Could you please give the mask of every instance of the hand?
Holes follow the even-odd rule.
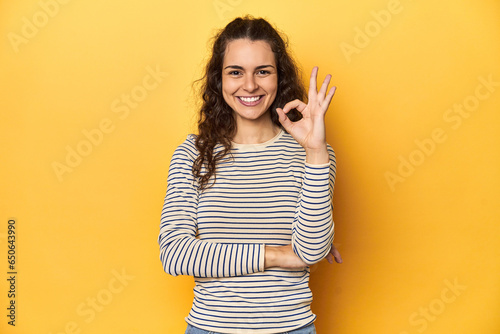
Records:
[[[277,267],[297,269],[301,269],[309,266],[301,260],[295,253],[292,248],[292,245],[291,245],[273,247],[275,246],[265,246],[265,261],[264,265],[265,269],[272,267]]]
[[[318,67],[314,67],[311,74],[308,96],[308,103],[306,104],[298,99],[287,103],[283,108],[277,108],[279,119],[285,130],[292,135],[297,142],[306,150],[306,155],[316,161],[307,161],[313,163],[327,163],[329,159],[326,147],[326,132],[324,118],[337,87],[332,87],[326,95],[331,78],[331,75],[327,75],[318,93],[317,90],[317,79]],[[287,113],[295,107],[303,116],[301,120],[293,122],[287,117]],[[327,161],[318,162],[318,154],[321,159]]]
[[[326,257],[327,261],[331,264],[333,264],[333,259],[335,259],[335,263],[336,262],[340,264],[343,262],[342,258],[339,252],[333,244],[330,251]]]

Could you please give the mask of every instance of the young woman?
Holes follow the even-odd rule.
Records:
[[[318,92],[316,80],[318,69],[312,69],[307,104],[297,68],[286,50],[286,44],[274,28],[265,20],[245,17],[235,19],[217,34],[203,82],[198,136],[190,135],[176,150],[172,158],[168,178],[168,186],[162,213],[159,240],[161,261],[166,272],[172,275],[192,275],[195,279],[193,306],[186,320],[188,324],[187,333],[315,333],[314,324],[315,316],[310,309],[312,295],[308,285],[310,266],[326,257],[330,263],[343,261],[333,245],[332,199],[336,168],[334,152],[326,142],[324,117],[336,88],[328,89],[330,74],[326,78]]]

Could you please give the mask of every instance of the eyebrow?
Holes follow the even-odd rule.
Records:
[[[230,68],[243,70],[245,69],[241,66],[235,65],[229,65],[224,68],[224,70],[228,68]],[[276,68],[272,65],[260,65],[255,68],[256,70],[269,67]]]

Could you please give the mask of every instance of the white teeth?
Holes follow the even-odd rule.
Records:
[[[240,97],[241,100],[245,102],[254,102],[260,99],[260,96],[255,96],[257,97]]]

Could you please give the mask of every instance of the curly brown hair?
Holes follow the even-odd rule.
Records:
[[[201,83],[200,93],[202,98],[202,104],[199,112],[198,133],[195,144],[199,154],[192,167],[193,175],[198,178],[199,189],[202,190],[212,186],[215,181],[216,163],[230,153],[232,139],[236,132],[236,124],[233,111],[224,100],[222,90],[222,68],[226,48],[229,42],[239,39],[248,39],[252,41],[264,41],[269,44],[274,54],[277,67],[278,85],[276,97],[270,108],[272,122],[282,128],[276,111],[277,107],[283,107],[286,103],[295,99],[305,100],[306,92],[300,77],[299,69],[292,57],[287,51],[288,43],[286,37],[282,37],[274,27],[264,19],[247,16],[234,19],[215,35],[211,56],[206,66],[204,76],[200,79]],[[298,111],[292,110],[287,116],[294,122],[302,117]],[[223,148],[215,153],[214,149],[219,143]],[[215,180],[209,186],[208,182],[213,175]]]

